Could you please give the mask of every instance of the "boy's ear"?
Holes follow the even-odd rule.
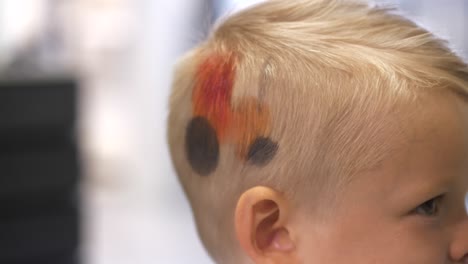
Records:
[[[242,194],[237,204],[235,215],[235,225],[237,237],[241,246],[245,252],[256,264],[298,263],[295,252],[296,245],[291,233],[289,220],[290,210],[289,205],[282,194],[270,188],[258,186],[248,190]]]

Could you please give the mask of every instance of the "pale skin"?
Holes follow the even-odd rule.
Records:
[[[376,169],[362,173],[352,180],[348,186],[339,192],[340,202],[326,218],[320,216],[307,214],[303,209],[295,208],[285,195],[278,191],[267,187],[257,186],[245,192],[238,201],[235,218],[236,234],[243,251],[253,262],[259,264],[292,263],[410,264],[445,264],[468,263],[468,217],[465,200],[468,190],[468,101],[450,93],[429,95],[407,120],[411,126],[405,138],[395,140],[401,146]]]

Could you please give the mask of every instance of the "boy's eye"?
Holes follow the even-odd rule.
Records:
[[[465,198],[465,205],[467,216],[468,214],[468,193],[467,191]]]
[[[419,214],[419,215],[431,217],[432,216],[436,216],[439,212],[440,206],[440,202],[442,198],[442,196],[439,196],[425,202],[417,207],[414,211],[415,214]]]

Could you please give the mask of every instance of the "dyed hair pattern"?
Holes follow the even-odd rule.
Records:
[[[268,137],[271,130],[270,123],[270,114],[267,106],[256,97],[245,97],[238,99],[236,105],[232,105],[232,96],[236,72],[236,64],[239,59],[234,53],[221,54],[212,52],[199,66],[196,72],[195,81],[192,97],[192,105],[193,117],[190,121],[186,133],[186,148],[187,158],[194,171],[201,175],[208,175],[216,169],[218,163],[220,151],[220,144],[231,143],[236,145],[238,157],[254,165],[266,165],[274,156],[278,149],[278,144]]]

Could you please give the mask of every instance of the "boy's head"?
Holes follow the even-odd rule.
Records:
[[[199,233],[205,246],[213,258],[220,263],[426,263],[468,263],[468,219],[464,203],[468,187],[468,67],[445,44],[423,29],[388,10],[353,1],[312,0],[308,1],[269,1],[233,15],[218,25],[210,37],[182,59],[175,74],[169,119],[169,144],[175,168],[193,209]]]

